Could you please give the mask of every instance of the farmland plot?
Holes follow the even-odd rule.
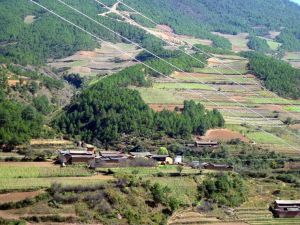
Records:
[[[77,185],[85,183],[86,184],[93,184],[109,180],[113,177],[101,175],[95,175],[90,171],[86,168],[82,166],[73,166],[64,168],[48,163],[36,163],[6,162],[1,162],[0,167],[0,190],[29,190],[34,189],[45,188],[50,187],[51,184],[56,183],[61,183],[65,185]]]
[[[297,107],[300,103],[300,100],[286,100],[269,91],[263,89],[261,82],[255,78],[255,76],[247,73],[247,61],[241,57],[235,56],[222,56],[216,55],[217,59],[209,59],[209,67],[201,69],[201,72],[184,73],[180,72],[174,72],[171,76],[175,81],[170,82],[170,79],[160,78],[156,79],[151,88],[138,88],[144,100],[155,110],[160,111],[165,108],[173,110],[177,107],[182,107],[184,100],[191,100],[202,103],[209,109],[217,109],[221,111],[228,127],[233,126],[240,126],[244,124],[249,127],[242,134],[258,145],[282,152],[288,152],[292,154],[298,152],[292,146],[300,146],[300,140],[291,132],[297,132],[290,129],[282,129],[287,127],[284,123],[289,116],[294,120],[300,120],[300,113]],[[239,71],[224,75],[216,73],[211,67],[216,67],[229,73],[230,69],[226,68],[227,64]],[[273,134],[268,135],[260,129],[269,131]],[[239,74],[242,70],[246,73]],[[254,130],[255,126],[258,130]],[[195,71],[199,70],[196,67]],[[284,141],[280,140],[282,137]]]

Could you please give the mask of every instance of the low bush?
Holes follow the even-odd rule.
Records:
[[[72,217],[64,217],[57,215],[49,216],[33,216],[21,218],[27,221],[36,223],[47,222],[65,223],[74,223],[76,222],[76,218]]]
[[[23,208],[34,204],[40,201],[48,199],[49,195],[47,193],[43,193],[33,198],[27,198],[21,201],[15,202],[8,202],[0,204],[0,210],[7,210],[12,209]]]

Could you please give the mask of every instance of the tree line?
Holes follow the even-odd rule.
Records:
[[[147,80],[145,67],[138,65],[127,68],[120,72],[100,81],[91,87],[83,91],[80,95],[75,97],[62,115],[54,121],[54,127],[62,132],[89,142],[100,143],[108,145],[115,142],[123,135],[131,135],[141,137],[159,137],[164,136],[188,138],[192,134],[204,134],[207,129],[214,127],[222,127],[224,124],[224,120],[221,114],[217,110],[209,111],[205,109],[203,105],[190,101],[184,102],[184,108],[182,113],[172,112],[165,110],[161,112],[154,112],[142,99],[138,91],[127,88],[129,86],[148,86],[152,84]]]

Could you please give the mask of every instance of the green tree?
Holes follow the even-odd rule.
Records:
[[[169,155],[168,149],[165,147],[160,147],[158,153],[160,155]]]

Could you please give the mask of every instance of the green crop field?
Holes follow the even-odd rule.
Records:
[[[300,114],[300,106],[288,106],[283,109],[293,112],[299,112]]]
[[[212,90],[214,89],[210,86],[205,84],[197,83],[156,83],[152,86],[154,86],[154,88],[165,89],[184,89],[201,90]]]
[[[236,75],[245,74],[249,71],[245,69],[239,69],[233,70],[229,68],[215,68],[207,67],[205,68],[196,68],[195,67],[194,72],[202,73],[213,74],[219,74],[232,75]]]
[[[300,105],[300,101],[298,100],[287,100],[279,97],[269,98],[252,97],[250,97],[248,98],[249,102],[252,102],[258,104],[289,104]]]
[[[9,164],[7,165],[0,165],[0,179],[7,178],[35,178],[56,177],[75,177],[90,176],[91,172],[86,169],[87,168],[79,167],[64,167],[66,168],[54,167],[49,168],[43,167],[19,167],[9,166]]]
[[[99,175],[93,176],[93,172],[82,166],[72,166],[61,168],[58,166],[48,167],[44,167],[37,162],[37,166],[26,166],[19,162],[20,166],[16,166],[16,163],[0,163],[0,190],[19,189],[19,190],[26,189],[31,189],[44,188],[48,187],[54,182],[61,183],[67,185],[74,185],[95,183],[111,179],[110,175],[108,176]]]
[[[184,100],[184,99],[177,95],[171,90],[166,90],[155,88],[138,88],[138,90],[146,103],[159,104],[182,104]]]
[[[53,183],[60,183],[64,185],[86,185],[102,183],[106,182],[106,181],[112,179],[109,177],[104,177],[103,175],[103,178],[91,176],[91,177],[61,177],[39,178],[0,178],[0,191],[3,190],[30,190],[35,189],[46,188],[50,187]]]

